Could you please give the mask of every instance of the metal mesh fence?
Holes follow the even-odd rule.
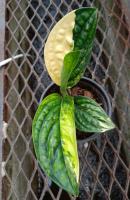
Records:
[[[129,65],[130,61],[130,30],[127,23],[127,13],[121,1],[113,0],[56,0],[52,1],[48,0],[6,0],[6,17],[5,50],[5,57],[10,57],[18,53],[24,53],[25,57],[16,61],[14,60],[4,68],[4,120],[7,124],[7,129],[4,134],[3,145],[3,160],[2,164],[4,169],[2,176],[2,200],[68,200],[74,199],[85,200],[89,199],[98,200],[104,200],[108,199],[117,200],[130,199],[130,119],[130,69]],[[80,194],[78,198],[74,198],[59,188],[45,176],[44,172],[40,169],[36,160],[33,147],[31,133],[31,128],[32,120],[38,105],[41,96],[44,90],[51,81],[44,66],[43,55],[43,48],[48,35],[55,23],[71,10],[87,6],[94,6],[98,8],[99,12],[99,20],[91,61],[88,69],[86,70],[85,75],[94,79],[102,85],[107,91],[110,97],[112,104],[112,118],[116,125],[116,129],[107,134],[103,134],[93,141],[83,145],[78,144],[80,164]],[[31,54],[33,57],[27,57],[27,54]]]

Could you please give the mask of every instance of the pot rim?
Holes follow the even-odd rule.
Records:
[[[112,112],[111,108],[111,104],[110,99],[107,93],[104,88],[95,81],[91,79],[86,77],[82,77],[81,80],[89,82],[91,85],[92,83],[94,87],[95,85],[97,89],[100,90],[100,91],[104,97],[106,101],[108,108],[108,113],[107,113],[110,118]],[[105,133],[94,133],[90,136],[87,137],[89,138],[83,139],[77,139],[78,144],[84,144],[90,141],[95,139],[104,134]],[[51,82],[46,88],[43,93],[40,99],[40,103],[42,101],[47,91],[54,85],[57,85],[53,82]]]

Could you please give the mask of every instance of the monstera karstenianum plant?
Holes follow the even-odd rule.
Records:
[[[33,141],[37,158],[40,165],[46,174],[53,181],[59,186],[74,196],[78,196],[79,192],[79,163],[76,136],[76,128],[81,131],[86,132],[98,132],[100,133],[114,128],[114,125],[101,106],[94,100],[88,97],[78,96],[73,97],[68,94],[68,88],[70,88],[77,84],[84,73],[90,58],[94,39],[97,21],[97,10],[94,8],[82,8],[71,12],[60,20],[52,30],[46,43],[44,53],[46,67],[53,81],[58,85],[60,85],[60,94],[54,93],[49,95],[43,99],[38,108],[33,121],[32,130]]]

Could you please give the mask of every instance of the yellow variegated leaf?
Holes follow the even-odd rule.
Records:
[[[64,56],[73,49],[73,34],[72,32],[74,27],[75,17],[75,12],[73,11],[63,17],[54,27],[50,33],[45,45],[44,52],[44,58],[46,67],[49,74],[53,81],[58,85],[60,85],[61,79],[61,71],[63,64]]]

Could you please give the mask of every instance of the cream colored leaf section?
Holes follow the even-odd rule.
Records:
[[[63,64],[64,56],[73,49],[73,30],[75,22],[75,11],[73,11],[63,17],[53,28],[50,33],[46,42],[44,50],[44,58],[46,67],[49,74],[53,81],[58,85],[60,85],[61,79],[61,71]]]

